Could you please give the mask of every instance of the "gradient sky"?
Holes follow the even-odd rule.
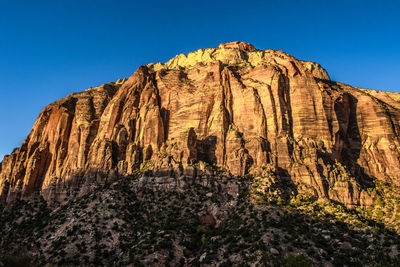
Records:
[[[0,138],[0,161],[24,140],[41,110],[48,104],[71,93],[129,76],[142,64],[167,60],[179,53],[187,53],[201,48],[216,47],[221,43],[238,40],[251,43],[258,49],[270,48],[284,51],[300,59],[315,61],[327,69],[332,79],[360,87],[400,92],[400,21],[399,16],[400,4],[395,1],[304,1],[300,0],[292,1],[219,1],[215,0],[189,1],[149,1],[53,0],[49,1],[39,0],[34,1],[0,0]]]

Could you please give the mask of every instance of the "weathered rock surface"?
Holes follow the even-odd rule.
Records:
[[[23,145],[4,159],[0,166],[0,189],[2,201],[9,202],[17,198],[24,198],[39,190],[47,200],[61,201],[70,190],[77,188],[84,191],[92,185],[120,175],[129,175],[144,166],[162,177],[201,176],[212,176],[209,170],[202,168],[203,162],[225,169],[233,175],[242,176],[249,173],[266,179],[271,183],[288,183],[295,192],[306,192],[319,197],[338,201],[348,206],[367,206],[373,204],[374,196],[366,189],[373,185],[372,180],[377,179],[400,186],[400,154],[399,137],[400,107],[399,94],[360,89],[330,80],[326,71],[317,63],[301,61],[281,51],[259,50],[247,43],[231,42],[212,48],[179,55],[167,62],[141,66],[129,79],[107,84],[68,96],[51,104],[42,111]]]

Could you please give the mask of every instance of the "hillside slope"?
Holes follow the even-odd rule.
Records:
[[[293,198],[289,201],[269,202],[255,201],[251,192],[254,188],[251,180],[230,178],[185,180],[178,185],[172,180],[137,175],[123,178],[104,185],[81,197],[77,197],[56,209],[49,208],[41,197],[27,201],[17,201],[13,209],[2,210],[0,223],[0,262],[25,263],[21,266],[50,264],[59,266],[246,266],[399,266],[400,236],[382,225],[335,204],[310,202],[305,196]],[[3,252],[14,256],[1,256]]]

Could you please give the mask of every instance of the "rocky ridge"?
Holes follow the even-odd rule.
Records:
[[[266,188],[280,188],[283,194],[307,193],[316,198],[333,200],[350,207],[369,207],[380,197],[374,190],[376,180],[396,187],[400,184],[399,135],[400,102],[398,94],[378,92],[354,87],[330,80],[326,71],[317,63],[298,60],[282,51],[260,50],[249,44],[241,42],[222,43],[218,48],[200,49],[187,55],[181,54],[167,62],[141,66],[129,79],[107,84],[70,95],[47,106],[40,114],[26,140],[10,155],[5,157],[0,166],[0,189],[2,202],[7,203],[26,198],[38,191],[49,203],[62,203],[74,190],[85,194],[95,185],[123,176],[133,174],[140,168],[146,167],[151,174],[160,177],[212,177],[219,173],[229,176],[241,177],[248,175],[261,179]]]

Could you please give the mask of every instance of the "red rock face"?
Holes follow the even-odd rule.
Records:
[[[248,173],[278,182],[286,181],[292,184],[297,192],[306,192],[319,197],[333,199],[349,206],[373,204],[373,198],[365,190],[374,178],[400,186],[399,134],[400,104],[398,94],[361,89],[331,81],[325,70],[317,63],[300,61],[281,51],[255,49],[251,44],[232,42],[209,49],[202,49],[187,55],[179,55],[164,64],[158,63],[140,67],[128,80],[104,85],[71,95],[48,106],[41,113],[24,143],[10,155],[5,157],[0,167],[0,186],[2,200],[8,202],[40,191],[47,200],[61,201],[71,188],[89,188],[93,184],[118,176],[129,175],[148,162],[152,162],[158,173],[201,175],[198,162],[205,162],[227,168],[232,175],[242,176]]]

